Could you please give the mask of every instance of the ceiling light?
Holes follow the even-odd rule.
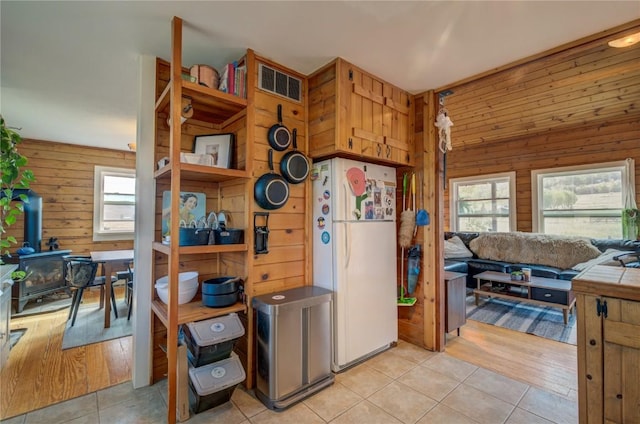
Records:
[[[640,42],[640,32],[631,34],[625,36],[608,42],[609,46],[617,48],[621,48],[631,46],[639,42]]]

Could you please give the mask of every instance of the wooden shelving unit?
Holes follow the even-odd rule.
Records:
[[[244,304],[239,302],[231,306],[223,308],[211,308],[203,306],[201,302],[198,300],[180,306],[177,320],[179,324],[209,319],[218,316],[226,315],[235,312],[243,312],[247,309]],[[165,326],[169,326],[168,306],[161,301],[156,299],[152,303],[152,310]]]
[[[166,375],[168,380],[167,413],[167,422],[172,423],[184,417],[185,409],[178,404],[178,381],[189,377],[184,375],[185,364],[178,364],[178,331],[180,325],[188,322],[204,320],[234,312],[247,312],[247,306],[240,302],[226,308],[210,308],[203,305],[199,295],[187,304],[178,305],[178,278],[180,271],[199,270],[201,280],[229,272],[235,272],[245,278],[247,274],[248,243],[219,245],[180,246],[176,237],[172,237],[169,244],[162,243],[161,217],[163,191],[171,191],[170,217],[179,217],[180,191],[201,191],[215,203],[218,211],[232,202],[240,207],[234,227],[244,229],[246,239],[249,227],[247,200],[251,178],[252,148],[247,139],[235,145],[240,164],[233,169],[204,166],[180,162],[180,152],[189,152],[192,147],[188,144],[194,134],[207,134],[239,131],[246,126],[248,100],[182,79],[182,20],[174,16],[171,27],[172,43],[169,80],[163,88],[166,75],[158,72],[157,86],[159,93],[155,108],[156,126],[155,160],[169,157],[169,164],[154,172],[156,183],[156,240],[153,244],[155,280],[164,274],[169,276],[169,302],[165,304],[157,298],[153,288],[152,299],[154,353],[153,358],[154,380],[158,378],[159,369],[164,370],[164,352],[159,353],[160,345],[166,345]],[[193,116],[189,125],[181,124],[182,98],[188,98],[193,106]],[[169,220],[169,234],[179,234],[179,222],[177,218]],[[166,340],[159,341],[156,334],[162,334],[160,323],[166,330]],[[227,200],[229,190],[238,197],[234,200]],[[220,258],[230,254],[231,261],[226,261]],[[254,61],[251,51],[248,61]],[[168,138],[165,133],[168,124]]]

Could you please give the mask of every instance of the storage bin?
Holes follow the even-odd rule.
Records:
[[[236,340],[244,335],[245,330],[236,313],[201,321],[188,323],[183,326],[184,338],[188,349],[187,354],[189,361],[193,366],[197,367],[224,359],[229,357],[235,344]]]
[[[237,385],[246,379],[246,374],[238,357],[235,353],[229,358],[221,360],[211,364],[196,368],[189,368],[189,401],[191,409],[195,414],[217,406],[229,401]]]
[[[181,227],[179,230],[179,245],[182,246],[203,245],[207,245],[209,240],[209,235],[211,230],[208,228],[196,228]]]
[[[214,236],[215,244],[239,244],[244,243],[244,230],[240,229],[230,229],[232,228],[225,229],[219,229],[214,230]]]

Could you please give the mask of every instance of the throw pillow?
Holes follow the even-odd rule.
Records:
[[[621,265],[618,261],[613,259],[614,257],[628,252],[613,249],[608,249],[603,253],[597,257],[588,261],[577,264],[571,268],[577,271],[582,271],[596,265],[603,265],[612,266]]]
[[[445,241],[444,246],[444,259],[461,258],[466,258],[473,257],[473,253],[467,248],[462,240],[457,236],[455,236]]]

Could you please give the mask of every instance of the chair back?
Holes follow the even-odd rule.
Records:
[[[83,288],[93,284],[95,279],[99,263],[92,261],[90,257],[80,256],[64,256],[63,260],[65,264],[65,279],[68,285],[79,288]]]

